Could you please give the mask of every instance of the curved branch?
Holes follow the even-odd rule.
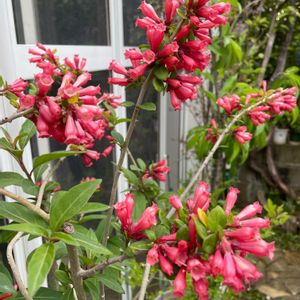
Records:
[[[0,194],[1,194],[15,200],[21,204],[25,206],[36,213],[40,216],[46,221],[48,222],[50,218],[49,215],[42,210],[31,203],[26,199],[7,190],[3,188],[0,188]]]
[[[13,249],[18,240],[22,237],[23,233],[22,232],[18,232],[15,237],[11,240],[7,247],[7,251],[6,253],[8,262],[13,273],[15,279],[18,285],[19,290],[26,300],[32,300],[32,298],[29,294],[21,278],[21,276],[18,270],[18,268],[14,260],[13,253]]]
[[[7,117],[4,118],[0,120],[0,125],[7,124],[5,123],[10,123],[14,120],[18,118],[22,117],[28,114],[33,112],[34,110],[34,108],[28,108],[30,109],[23,110],[13,114],[11,116]]]

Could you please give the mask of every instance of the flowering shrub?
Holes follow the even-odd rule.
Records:
[[[264,83],[261,91],[244,96],[230,95],[219,98],[215,103],[228,114],[224,129],[219,127],[215,119],[211,120],[212,127],[207,129],[205,138],[210,150],[199,169],[180,195],[172,195],[161,190],[159,183],[167,180],[167,174],[171,171],[165,159],[148,165],[143,160],[134,158],[129,150],[130,141],[140,110],[144,108],[142,103],[145,93],[151,82],[158,92],[168,92],[174,111],[181,109],[182,103],[196,98],[198,87],[204,80],[195,74],[208,66],[210,59],[208,47],[211,43],[210,30],[226,23],[230,5],[224,2],[209,6],[206,0],[165,0],[163,20],[148,2],[142,1],[139,8],[144,16],[136,20],[136,25],[146,31],[148,43],[139,49],[130,49],[125,52],[125,58],[131,61],[132,67],[127,69],[114,60],[109,67],[114,73],[122,76],[109,78],[108,83],[135,88],[140,87],[140,93],[130,120],[126,137],[115,131],[115,125],[125,120],[118,119],[115,109],[123,104],[119,96],[101,92],[100,86],[88,85],[92,75],[84,70],[86,61],[75,55],[73,61],[67,58],[62,63],[54,51],[40,44],[29,51],[32,56],[29,60],[42,70],[29,83],[20,78],[9,85],[1,80],[1,92],[18,111],[0,121],[2,125],[22,116],[28,119],[22,127],[19,136],[14,138],[3,128],[4,136],[0,140],[0,148],[10,153],[19,164],[25,175],[4,171],[0,175],[0,193],[17,202],[0,202],[0,215],[14,222],[0,228],[4,231],[11,231],[15,234],[7,238],[8,245],[7,256],[14,278],[5,275],[9,287],[15,281],[24,299],[31,299],[40,293],[46,293],[51,298],[71,297],[75,291],[78,300],[87,299],[87,294],[98,300],[100,296],[99,283],[118,292],[123,292],[120,280],[120,272],[111,266],[142,253],[147,253],[147,261],[139,298],[144,300],[149,274],[149,268],[159,263],[160,270],[173,284],[175,297],[184,297],[187,275],[192,279],[194,291],[202,299],[208,299],[208,278],[223,277],[223,283],[237,292],[243,291],[246,285],[259,279],[262,275],[247,258],[248,254],[272,258],[274,254],[274,243],[268,243],[260,237],[260,229],[269,226],[269,220],[256,216],[263,211],[258,201],[237,213],[232,210],[237,200],[238,189],[230,186],[224,208],[220,205],[211,207],[211,192],[207,183],[198,180],[219,146],[234,139],[243,145],[253,138],[244,120],[249,119],[256,125],[266,122],[274,115],[291,110],[296,104],[296,88],[267,90]],[[114,175],[109,205],[88,201],[97,192],[101,192],[100,179],[86,178],[68,191],[60,191],[59,184],[50,179],[66,156],[76,155],[81,156],[84,164],[89,167],[101,157],[107,157],[117,145],[121,152]],[[12,248],[23,235],[43,237],[45,243],[28,257],[28,289],[22,281],[12,254]],[[36,129],[40,138],[52,138],[67,146],[67,150],[44,154],[34,159],[32,170],[28,170],[22,159],[24,148],[34,134]],[[120,172],[127,179],[129,186],[125,199],[116,203],[116,191]],[[57,290],[40,288],[49,272],[55,277],[53,286]],[[102,219],[96,232],[81,225],[88,221]],[[11,185],[20,186],[29,198],[10,192],[6,187]],[[95,149],[95,140],[107,139],[109,146],[105,149]],[[128,170],[122,165],[127,152],[133,164]],[[56,159],[56,165],[49,168],[47,164]],[[16,291],[12,287],[8,292],[14,297]],[[60,260],[63,256],[68,260],[68,264]],[[105,299],[105,291],[103,287],[101,298]],[[112,225],[116,235],[111,235]]]

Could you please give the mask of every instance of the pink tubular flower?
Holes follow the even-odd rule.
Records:
[[[201,180],[198,184],[198,186],[195,191],[193,199],[189,199],[187,204],[190,211],[196,214],[197,214],[198,207],[205,211],[207,210],[210,204],[210,194],[208,190],[209,188],[208,184],[202,181]]]
[[[132,224],[132,215],[134,207],[134,203],[133,196],[132,194],[126,194],[125,199],[124,201],[121,201],[115,204],[114,207],[116,211],[116,213],[118,217],[121,222],[122,228],[125,231],[129,231]]]
[[[222,98],[218,98],[217,101],[217,105],[221,107],[229,114],[231,114],[233,111],[234,110],[239,108],[240,106],[240,99],[237,95],[233,95],[230,97],[225,96]]]
[[[260,202],[256,202],[254,203],[249,205],[244,208],[235,218],[238,220],[242,220],[247,219],[253,217],[258,213],[261,213],[262,211],[262,206],[258,203]]]
[[[170,204],[177,210],[183,207],[183,206],[178,196],[176,195],[172,195],[169,199]]]
[[[199,299],[204,300],[208,300],[208,280],[206,278],[202,278],[197,281],[193,280],[193,285],[195,292],[199,295]]]
[[[166,0],[164,5],[166,18],[165,21],[166,25],[169,25],[172,21],[176,13],[176,11],[179,6],[179,1],[177,0]]]
[[[274,255],[275,248],[275,244],[274,242],[268,243],[263,240],[259,239],[260,240],[249,241],[245,242],[233,241],[232,244],[236,249],[247,252],[251,254],[253,254],[257,256],[267,256],[271,259],[273,259]]]
[[[22,94],[21,96],[20,94],[20,102],[19,109],[22,110],[32,108],[34,105],[36,100],[35,96],[31,95],[26,95]]]
[[[226,200],[225,213],[228,215],[230,213],[236,202],[238,193],[240,192],[239,189],[232,187],[229,188],[229,193],[227,195]]]
[[[140,218],[137,223],[133,224],[131,229],[130,231],[130,235],[135,236],[139,236],[144,230],[148,229],[154,225],[157,225],[156,214],[158,210],[158,206],[156,204],[152,204],[152,206],[147,208],[146,209]]]
[[[174,281],[174,286],[173,295],[178,298],[184,297],[186,286],[186,272],[184,268],[181,268],[178,273]]]
[[[246,131],[247,129],[247,127],[246,126],[242,126],[234,130],[233,134],[236,139],[239,143],[244,144],[252,139],[252,134]]]
[[[167,162],[166,160],[162,160],[156,163],[151,166],[150,171],[151,175],[153,175],[158,180],[163,182],[167,180],[166,176],[169,172],[170,171],[170,167],[167,166]]]
[[[278,115],[282,112],[286,111],[290,111],[295,107],[297,103],[296,92],[297,92],[296,88],[291,88],[289,89],[276,92],[278,93],[273,94],[271,98],[268,102],[268,106],[270,107],[271,112]]]
[[[26,83],[22,78],[19,78],[12,83],[7,86],[7,90],[14,94],[18,96],[22,95],[21,94],[25,89],[28,85],[27,81]]]
[[[232,231],[227,230],[223,232],[227,238],[230,238],[235,239],[241,241],[248,241],[254,239],[258,234],[258,228],[254,227],[244,227],[243,225],[243,227],[236,229]]]
[[[193,279],[193,280],[198,281],[202,278],[204,278],[206,274],[206,269],[200,261],[201,260],[196,259],[192,258],[194,259],[189,259],[187,263],[187,270],[191,275]]]
[[[270,224],[270,220],[268,219],[258,218],[255,218],[246,220],[240,222],[240,226],[252,227],[261,228],[269,228]]]
[[[38,94],[39,96],[43,96],[48,93],[48,92],[51,88],[54,82],[54,81],[50,75],[39,74],[41,75],[37,76],[36,77],[36,82],[38,89]]]
[[[265,106],[259,106],[251,110],[247,113],[249,117],[255,126],[257,126],[264,123],[271,118],[271,116],[265,112],[269,110],[269,107]]]
[[[222,274],[223,269],[224,265],[223,259],[220,248],[217,248],[215,253],[213,255],[211,261],[211,270],[214,277],[218,276],[218,275]]]
[[[240,278],[246,281],[246,283],[254,282],[261,278],[262,276],[262,274],[261,273],[257,271],[257,269],[254,265],[244,258],[240,256],[235,255],[234,258],[237,273],[239,277]]]
[[[157,15],[152,5],[149,4],[144,1],[143,1],[139,7],[139,8],[145,17],[147,17],[153,20],[158,23],[160,23],[162,22],[160,18]]]
[[[155,53],[159,49],[159,45],[160,45],[164,37],[165,31],[165,26],[162,24],[156,24],[149,28],[146,32],[147,38],[149,42],[152,51],[153,50]]]
[[[148,251],[147,255],[147,259],[146,260],[148,264],[152,266],[156,264],[159,260],[158,249],[158,245],[156,244]]]
[[[173,265],[160,253],[159,252],[159,257],[160,267],[163,272],[170,276],[173,274]]]

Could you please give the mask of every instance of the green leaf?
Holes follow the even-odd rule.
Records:
[[[217,241],[217,235],[215,234],[210,234],[212,235],[208,235],[203,241],[202,246],[203,251],[204,251],[208,254],[210,254],[214,252],[216,247]]]
[[[42,165],[34,169],[34,175],[35,181],[40,181],[42,178],[42,176],[47,169],[48,168],[48,164],[42,164]]]
[[[112,254],[109,250],[99,243],[90,239],[88,236],[82,233],[78,232],[74,232],[72,235],[79,244],[86,249],[92,251],[95,255],[99,256],[101,254],[108,256],[109,256]]]
[[[138,177],[131,171],[127,169],[123,168],[122,171],[124,175],[130,184],[137,185],[139,181]]]
[[[136,204],[134,207],[133,213],[132,217],[134,221],[137,221],[139,219],[146,208],[147,202],[147,200],[145,196],[142,192],[135,191],[133,194],[134,194],[134,200]]]
[[[104,274],[99,274],[97,277],[102,283],[110,289],[118,293],[123,294],[124,292],[124,291],[121,284],[119,282],[117,278],[115,278],[109,274],[103,273]]]
[[[110,208],[109,206],[102,203],[94,202],[88,202],[80,211],[80,213],[87,213],[100,212],[108,210]]]
[[[53,152],[36,157],[33,162],[33,169],[34,169],[43,164],[52,160],[56,160],[63,157],[73,156],[78,154],[82,154],[85,152],[83,151],[55,151],[57,152]]]
[[[205,239],[207,235],[207,231],[204,225],[198,220],[196,216],[191,217],[193,218],[194,223],[196,227],[197,234],[204,240]]]
[[[235,140],[234,139],[233,146],[230,152],[231,154],[229,160],[229,162],[230,164],[234,162],[234,161],[238,156],[240,152],[241,149],[240,144],[240,143]]]
[[[0,215],[5,218],[10,219],[18,223],[28,223],[42,225],[40,226],[46,227],[47,223],[38,215],[31,210],[18,203],[12,202],[10,202],[0,201]]]
[[[4,84],[4,80],[2,76],[0,74],[0,86],[1,88]]]
[[[22,157],[23,151],[15,148],[4,138],[0,138],[0,149],[2,149],[8,152],[14,156],[15,158],[20,159]]]
[[[142,171],[145,171],[146,169],[146,165],[144,161],[142,159],[138,158],[137,161],[137,163]]]
[[[13,231],[22,232],[30,234],[37,236],[42,236],[47,237],[49,236],[49,232],[44,228],[42,226],[35,224],[25,223],[21,223],[19,224],[11,224],[3,226],[0,226],[0,230]]]
[[[79,246],[79,244],[73,236],[69,234],[61,232],[56,232],[51,235],[51,239],[55,239],[63,241],[66,244],[75,246]]]
[[[126,102],[122,102],[122,106],[127,107],[131,107],[135,105],[134,102],[128,101],[124,101]]]
[[[11,280],[6,274],[0,273],[0,293],[15,293],[15,289],[13,288],[13,284]]]
[[[55,248],[53,244],[46,243],[48,244],[44,244],[34,251],[33,255],[30,258],[28,264],[28,290],[30,295],[34,295],[43,283],[47,276],[49,272],[54,261],[55,255]]]
[[[219,226],[221,226],[223,228],[224,228],[227,222],[227,220],[226,215],[224,211],[220,206],[217,206],[209,212],[207,216],[207,225],[209,229],[213,232],[217,232],[219,230]]]
[[[162,66],[157,66],[154,68],[154,72],[155,78],[156,76],[159,80],[163,81],[166,81],[168,79],[168,75],[169,73],[166,67]]]
[[[3,188],[7,186],[15,185],[17,186],[21,186],[24,179],[20,174],[12,172],[0,172],[0,187]]]
[[[116,131],[113,130],[111,133],[111,136],[115,137],[114,138],[121,147],[124,143],[124,139],[122,135]]]
[[[140,105],[141,110],[142,109],[148,111],[156,111],[156,107],[155,103],[149,102],[147,102]]]
[[[27,144],[33,135],[34,136],[36,133],[36,128],[33,122],[29,120],[26,120],[23,124],[20,131],[19,135],[19,139],[18,143],[21,149],[24,149]]]
[[[9,91],[5,91],[5,95],[7,99],[8,99],[10,103],[13,107],[18,108],[19,105],[17,99],[18,101],[18,97],[14,94]]]
[[[65,193],[60,197],[54,199],[50,209],[50,226],[55,229],[59,228],[65,221],[70,219],[81,211],[81,210],[86,204],[98,187],[102,180],[92,180],[75,186]]]
[[[67,286],[67,285],[72,283],[72,281],[70,277],[68,275],[66,271],[60,270],[56,270],[55,272],[55,276],[63,285]]]
[[[150,241],[140,240],[142,241],[133,242],[135,243],[130,244],[130,249],[137,251],[144,250],[149,250],[151,248],[152,244],[152,242]]]
[[[89,278],[85,280],[84,281],[84,287],[85,289],[92,298],[92,300],[99,300],[100,298],[100,287],[98,282],[96,278]]]
[[[187,17],[185,13],[182,9],[178,8],[177,7],[177,11],[176,9],[178,15],[183,19],[187,19]]]
[[[237,73],[236,75],[230,76],[225,82],[220,92],[220,95],[223,96],[232,91],[237,80]]]
[[[62,300],[62,293],[46,288],[43,287],[39,289],[33,298],[33,300]],[[19,294],[14,297],[10,299],[15,300],[24,300],[24,296],[23,296],[20,294]]]
[[[189,238],[189,231],[187,225],[184,224],[184,225],[180,227],[176,234],[176,239],[177,241],[184,240],[188,240]]]
[[[152,81],[153,86],[156,91],[160,93],[161,92],[164,90],[164,83],[155,77],[154,78]]]

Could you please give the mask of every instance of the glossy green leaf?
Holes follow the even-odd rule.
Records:
[[[98,242],[91,240],[88,236],[84,234],[79,232],[76,232],[72,234],[73,238],[83,247],[88,250],[92,251],[94,254],[98,256],[102,254],[102,255],[106,255],[108,256],[112,254],[109,250]]]
[[[94,202],[88,202],[80,211],[80,213],[89,213],[100,212],[108,210],[110,207],[107,205],[102,203]]]
[[[74,239],[72,235],[66,233],[60,232],[56,232],[51,235],[51,239],[56,239],[62,241],[66,244],[75,246],[79,246],[79,243]]]
[[[62,300],[62,293],[46,288],[43,287],[39,289],[33,298],[33,300]],[[15,300],[24,300],[24,296],[23,296],[20,294],[19,294],[14,297],[10,299]]]
[[[84,281],[84,287],[85,289],[88,293],[91,296],[92,300],[99,300],[100,298],[100,287],[98,282],[96,278],[89,278],[85,280]]]
[[[176,239],[177,241],[184,240],[188,240],[189,238],[189,231],[187,225],[184,224],[184,225],[179,228],[176,234]]]
[[[210,254],[214,252],[216,247],[217,242],[217,238],[216,234],[211,234],[204,238],[202,246],[203,251],[207,253],[208,254]]]
[[[154,73],[155,77],[156,77],[160,80],[162,81],[166,81],[168,79],[168,75],[169,73],[166,67],[165,67],[161,65],[160,66],[156,66],[154,69]]]
[[[15,293],[15,289],[13,288],[13,284],[11,280],[6,274],[2,273],[0,273],[0,293]]]
[[[48,230],[37,224],[23,223],[19,224],[11,224],[3,226],[0,226],[0,230],[13,231],[22,232],[30,234],[37,236],[41,236],[48,237],[49,235],[49,234]]]
[[[134,102],[130,101],[124,101],[126,102],[122,102],[122,106],[127,107],[131,107],[135,105]]]
[[[153,243],[150,241],[146,241],[143,240],[135,242],[131,244],[130,245],[130,249],[137,251],[144,250],[149,250],[151,247]]]
[[[25,147],[31,138],[32,137],[36,134],[36,128],[33,122],[29,120],[26,120],[23,124],[20,131],[19,136],[18,144],[21,149],[25,148]]]
[[[84,153],[84,151],[55,151],[57,152],[53,152],[36,157],[33,162],[33,169],[34,169],[43,164],[50,161],[59,159],[60,158],[65,157],[72,156]]]
[[[18,223],[29,223],[41,225],[42,227],[46,227],[47,223],[38,215],[31,210],[18,203],[14,202],[10,202],[0,201],[0,214],[1,216],[14,221]]]
[[[38,167],[34,169],[34,175],[35,181],[40,181],[42,177],[42,176],[47,169],[48,168],[48,164],[43,164]]]
[[[102,283],[110,289],[118,293],[123,294],[124,292],[122,286],[118,280],[118,278],[115,278],[109,274],[105,273],[101,274],[100,273],[97,277]]]
[[[227,222],[226,213],[225,215],[224,209],[219,206],[217,206],[209,212],[207,216],[207,225],[210,230],[214,232],[216,232],[219,230],[219,226],[223,228],[224,228]]]
[[[162,92],[164,89],[164,83],[160,80],[155,77],[152,81],[153,86],[156,91],[158,92]]]
[[[156,111],[156,107],[155,103],[149,102],[147,102],[142,104],[141,103],[140,107],[142,110],[151,111]]]
[[[48,244],[44,244],[34,251],[33,255],[30,258],[28,264],[28,290],[30,295],[34,295],[43,283],[47,276],[49,272],[54,261],[55,255],[55,248],[53,244],[46,243]]]
[[[113,130],[111,133],[112,137],[114,137],[114,138],[121,147],[124,143],[124,139],[122,135],[118,132]]]
[[[92,180],[75,186],[65,193],[62,194],[62,196],[54,199],[50,209],[50,226],[55,229],[59,228],[65,221],[70,219],[81,211],[81,210],[86,204],[98,187],[101,182],[100,180]]]
[[[196,227],[197,234],[204,240],[205,239],[207,235],[207,231],[204,225],[198,220],[196,216],[193,216],[193,220]]]

